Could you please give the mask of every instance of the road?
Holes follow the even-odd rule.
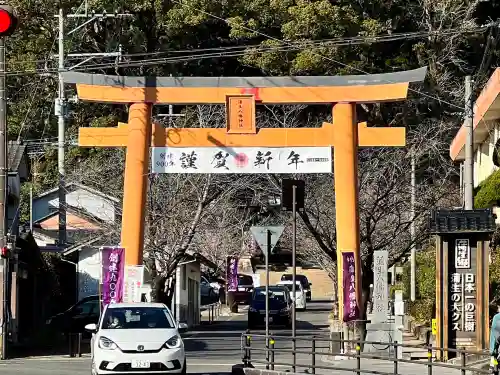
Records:
[[[189,332],[184,339],[187,356],[188,374],[227,374],[231,372],[231,368],[234,364],[241,363],[241,335],[247,328],[245,311],[228,317],[221,317],[221,321],[217,322],[210,326],[203,326],[198,330]],[[4,375],[69,375],[90,375],[90,358],[86,357],[80,358],[71,358],[60,356],[50,356],[52,357],[17,359],[0,361],[0,372]],[[327,331],[327,321],[331,303],[327,302],[310,302],[307,311],[297,313],[297,335],[304,335]],[[291,348],[291,343],[284,340],[276,339],[276,348]],[[290,353],[276,355],[275,360],[292,362]],[[287,336],[292,335],[290,330],[272,329],[275,334]],[[253,344],[262,347],[262,342],[254,335]],[[264,352],[259,355],[253,354],[255,359],[265,359]],[[264,331],[251,331],[255,334],[264,333]]]

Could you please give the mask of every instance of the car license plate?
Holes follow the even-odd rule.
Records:
[[[134,368],[150,368],[150,361],[140,360],[132,360],[131,363],[131,367]]]

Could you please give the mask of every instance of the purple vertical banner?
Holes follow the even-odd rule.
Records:
[[[356,299],[356,284],[355,263],[354,252],[342,252],[343,274],[343,302],[344,306],[343,311],[343,321],[347,322],[359,319],[359,310]]]
[[[102,260],[102,291],[103,305],[107,305],[111,303],[118,303],[123,301],[124,277],[124,265],[125,261],[124,257],[126,251],[122,248],[106,247],[101,248]]]
[[[238,289],[238,263],[239,257],[229,256],[227,258],[227,291],[230,292],[237,291]]]

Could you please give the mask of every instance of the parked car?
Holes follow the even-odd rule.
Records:
[[[288,288],[281,286],[269,286],[269,325],[282,325],[288,328],[291,327],[292,321],[292,302]],[[266,292],[266,287],[258,287],[253,291],[248,313],[248,328],[251,329],[261,325],[265,324]]]
[[[215,301],[218,294],[218,290],[216,291],[209,281],[205,276],[201,276],[200,285],[200,292],[202,300],[207,302],[208,303],[212,303],[209,301]]]
[[[312,293],[311,288],[312,284],[308,281],[308,278],[304,275],[296,275],[296,281],[300,281],[301,284],[306,293],[306,301],[311,301],[312,297]],[[293,279],[293,275],[291,274],[283,274],[281,277],[281,281],[292,281]]]
[[[243,274],[238,274],[238,289],[234,293],[234,298],[235,302],[240,303],[249,304],[251,299],[252,293],[254,289],[253,279],[252,276],[247,275]]]
[[[91,342],[91,369],[93,375],[110,374],[117,374],[126,372],[141,373],[148,372],[186,374],[186,358],[183,341],[180,335],[180,331],[185,331],[188,326],[184,323],[176,323],[168,307],[160,303],[114,303],[106,306],[103,312],[103,319],[97,324],[89,324],[84,328],[93,334]]]
[[[296,281],[296,298],[294,302],[295,302],[296,309],[302,310],[306,310],[307,306],[306,301],[306,293],[302,286],[302,284],[298,281]],[[280,285],[285,286],[289,291],[291,295],[292,301],[293,299],[293,282],[291,281],[281,281],[277,284]]]
[[[97,294],[92,296],[89,296],[82,299],[65,311],[55,315],[46,320],[46,325],[51,332],[70,333],[85,333],[85,326],[89,324],[98,322],[100,314],[100,298]]]

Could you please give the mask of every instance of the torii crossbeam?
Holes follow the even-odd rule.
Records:
[[[371,128],[365,123],[358,124],[356,118],[356,103],[368,103],[405,100],[410,82],[423,82],[426,72],[426,67],[414,70],[392,73],[357,76],[311,77],[250,77],[246,78],[230,77],[122,77],[69,72],[63,73],[64,82],[76,84],[79,99],[92,102],[130,104],[128,124],[120,124],[115,128],[80,128],[79,133],[79,145],[85,147],[127,147],[126,155],[121,243],[126,250],[126,263],[130,265],[142,264],[146,196],[150,146],[187,147],[295,147],[328,146],[334,148],[338,280],[341,317],[345,309],[353,310],[353,302],[361,312],[361,270],[359,234],[358,182],[357,147],[405,146],[405,128]],[[255,121],[255,104],[333,104],[333,124],[324,123],[321,128],[299,128],[289,129],[273,128],[257,129]],[[226,104],[227,116],[227,129],[187,128],[183,129],[165,128],[152,124],[151,108],[156,104],[198,105],[203,104]],[[350,300],[346,299],[342,282],[344,255],[352,253],[354,257],[355,271],[352,275],[355,293],[350,293]]]

